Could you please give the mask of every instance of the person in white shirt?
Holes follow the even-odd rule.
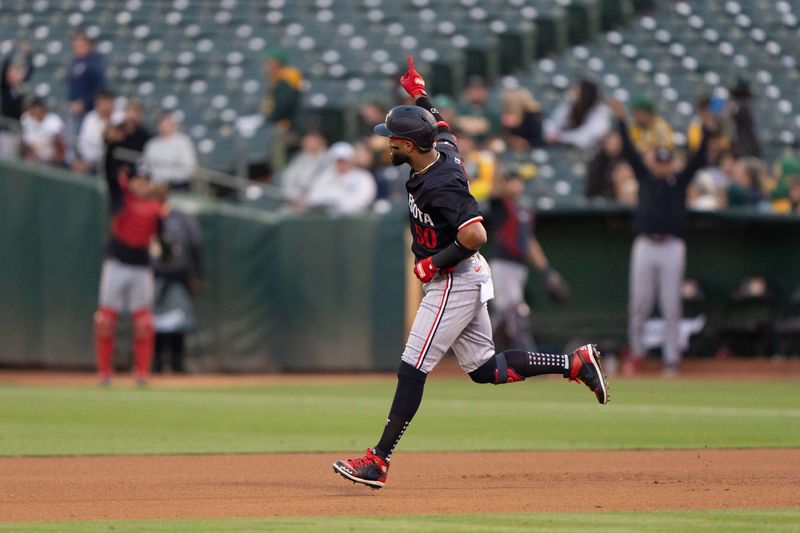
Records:
[[[328,154],[332,162],[312,185],[305,206],[310,209],[320,209],[332,214],[340,215],[347,214],[357,214],[366,212],[376,198],[377,188],[374,178],[370,172],[353,164],[353,158],[355,154],[353,146],[345,142],[337,142],[329,149]]]
[[[279,180],[281,191],[285,200],[291,204],[294,209],[303,205],[312,185],[329,163],[327,152],[327,141],[319,131],[309,131],[303,135],[301,142],[301,149],[293,158],[284,170],[280,173]]]
[[[24,158],[29,161],[35,161],[60,166],[64,163],[65,144],[64,140],[65,122],[56,114],[48,111],[44,101],[37,98],[29,105],[28,110],[21,116],[21,122],[23,153]]]
[[[583,80],[571,88],[567,98],[558,105],[552,115],[544,124],[545,138],[549,144],[563,144],[570,145],[583,149],[595,148],[611,128],[611,112],[601,97],[599,88],[594,82]]]
[[[79,172],[85,172],[96,173],[99,169],[99,164],[102,160],[104,155],[104,135],[107,127],[116,122],[120,121],[122,117],[119,111],[115,113],[114,104],[114,95],[110,91],[102,90],[96,95],[94,109],[85,115],[80,127],[77,143],[78,158],[72,164],[72,169]]]
[[[158,135],[147,142],[144,149],[143,163],[150,169],[153,183],[168,183],[171,190],[189,190],[191,180],[197,169],[197,159],[195,150],[192,140],[185,134],[179,131],[178,125],[174,114],[166,111],[160,118],[158,124]]]

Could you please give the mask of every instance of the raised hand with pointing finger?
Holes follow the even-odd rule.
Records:
[[[421,74],[415,69],[412,56],[408,55],[408,68],[405,74],[400,79],[400,84],[409,95],[415,99],[420,96],[427,96],[425,89],[425,81]]]

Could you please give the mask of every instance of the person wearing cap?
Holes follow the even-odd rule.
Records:
[[[166,261],[172,250],[163,239],[163,220],[169,215],[169,207],[164,198],[157,198],[148,167],[139,164],[136,168],[125,167],[120,169],[117,175],[106,177],[111,211],[109,238],[101,273],[98,308],[94,315],[94,327],[95,347],[98,377],[101,385],[110,385],[113,371],[113,357],[117,323],[121,312],[130,314],[133,327],[133,353],[135,378],[140,385],[144,385],[149,377],[154,345],[153,305],[154,297],[154,273],[151,265],[150,248],[157,238],[159,254]]]
[[[413,274],[422,284],[423,295],[410,329],[398,369],[395,393],[381,436],[374,448],[368,448],[364,456],[333,462],[333,470],[345,479],[379,489],[385,485],[394,451],[421,406],[427,376],[448,353],[452,352],[463,369],[474,383],[499,385],[525,381],[529,377],[551,374],[586,384],[600,404],[608,403],[608,385],[599,362],[600,355],[595,346],[586,344],[570,354],[534,353],[519,349],[496,352],[487,303],[495,296],[490,267],[478,250],[488,241],[480,208],[471,193],[457,140],[427,95],[424,78],[415,68],[412,57],[408,55],[408,69],[400,79],[401,85],[416,105],[398,105],[391,109],[383,122],[375,126],[374,133],[386,138],[393,166],[408,165],[407,194],[411,250],[415,259]]]
[[[500,113],[490,101],[488,88],[484,79],[478,75],[471,75],[468,80],[467,85],[456,109],[456,118],[454,126],[458,132],[470,135],[480,144],[489,137],[499,134],[501,129]]]
[[[651,99],[645,96],[641,96],[634,100],[632,107],[633,111],[633,120],[629,128],[630,138],[636,148],[642,152],[659,147],[665,147],[670,149],[674,148],[673,132],[668,123],[660,116],[655,113],[654,105]]]
[[[536,346],[530,330],[530,311],[525,298],[525,291],[530,264],[542,275],[548,295],[553,301],[562,302],[569,297],[569,287],[558,272],[552,267],[535,233],[535,211],[526,201],[524,194],[524,180],[517,171],[505,172],[504,181],[497,180],[493,189],[489,212],[486,221],[492,258],[489,262],[495,291],[492,313],[495,343],[535,351]]]
[[[300,104],[300,95],[303,78],[301,72],[297,69],[288,65],[288,56],[286,51],[282,49],[272,49],[264,60],[264,68],[268,77],[269,92],[263,103],[263,110],[269,121],[284,129],[289,129],[294,126]]]
[[[306,209],[316,209],[337,215],[350,215],[366,212],[375,199],[377,192],[377,186],[374,178],[370,172],[354,164],[355,151],[353,146],[346,142],[337,142],[332,145],[328,152],[329,160],[329,165],[311,186],[305,204]]]
[[[297,121],[300,108],[303,77],[299,70],[288,65],[288,53],[283,48],[273,48],[266,56],[262,64],[267,76],[267,92],[262,101],[262,111],[268,123],[274,126],[277,130],[276,135],[268,148],[269,157],[273,167],[280,170],[285,166],[289,146],[296,144]]]
[[[652,311],[657,293],[664,325],[662,352],[665,375],[671,376],[677,373],[681,358],[679,330],[682,316],[680,289],[685,269],[686,251],[684,239],[688,222],[688,214],[686,206],[687,188],[695,173],[705,165],[710,132],[704,129],[700,147],[683,166],[676,164],[671,148],[659,147],[646,162],[631,140],[626,123],[626,108],[618,100],[609,100],[610,104],[623,145],[622,155],[633,170],[639,185],[638,202],[633,219],[634,239],[630,263],[628,321],[630,356],[625,365],[626,374],[636,373],[646,354],[644,339],[644,326]]]
[[[46,102],[39,98],[34,98],[29,105],[27,111],[21,116],[21,131],[22,153],[25,160],[50,164],[56,166],[63,166],[65,156],[65,122],[55,113],[48,111]]]

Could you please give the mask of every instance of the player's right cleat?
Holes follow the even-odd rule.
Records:
[[[379,489],[383,487],[388,474],[389,464],[386,460],[375,454],[372,449],[367,449],[367,453],[364,457],[342,461],[336,461],[333,465],[333,471],[355,483],[361,483],[369,486],[374,489]]]
[[[608,390],[608,382],[602,371],[600,364],[600,354],[595,345],[587,344],[577,349],[572,355],[572,359],[570,369],[569,381],[583,382],[595,395],[600,404],[607,404],[609,399]]]

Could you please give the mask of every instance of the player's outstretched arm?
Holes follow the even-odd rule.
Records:
[[[438,134],[447,134],[451,137],[445,137],[436,140],[445,140],[457,146],[455,139],[452,134],[447,123],[431,102],[425,90],[425,81],[421,74],[415,70],[412,56],[408,55],[408,68],[406,72],[400,79],[400,84],[404,89],[415,101],[416,105],[425,109],[432,113],[437,122]]]
[[[616,99],[608,99],[607,104],[612,111],[613,116],[616,121],[616,125],[622,141],[622,152],[623,158],[631,165],[637,180],[642,179],[648,172],[646,165],[645,165],[639,152],[631,141],[626,123],[626,110],[624,104]]]

